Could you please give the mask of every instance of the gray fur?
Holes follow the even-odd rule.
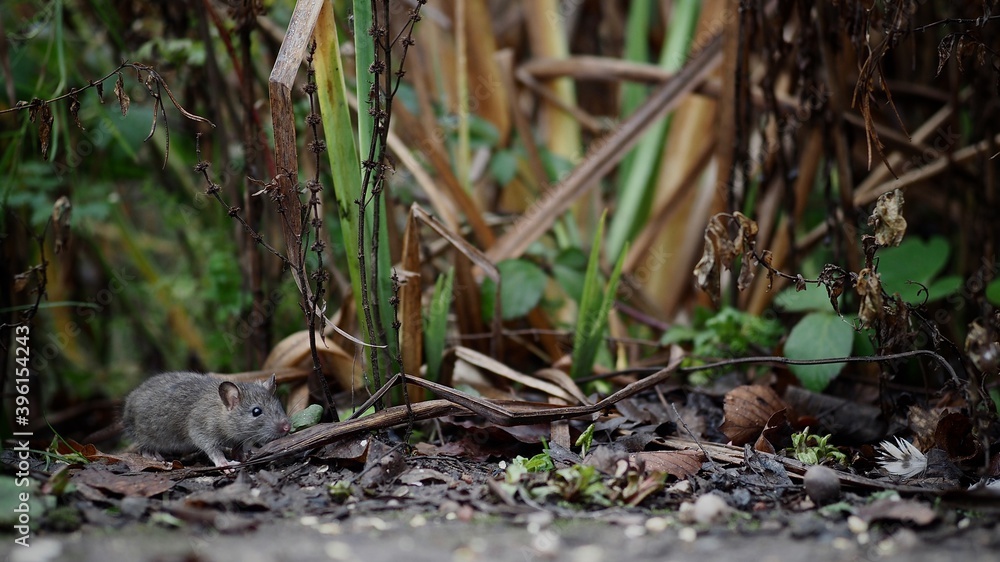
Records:
[[[137,449],[144,454],[183,454],[202,450],[215,465],[221,467],[236,463],[227,460],[224,450],[236,447],[248,448],[251,444],[264,443],[287,434],[290,427],[288,419],[278,399],[274,396],[275,380],[274,375],[266,382],[247,383],[223,381],[202,374],[190,372],[169,372],[152,377],[129,394],[125,401],[123,420],[126,432]],[[254,409],[260,407],[260,415],[253,416]]]

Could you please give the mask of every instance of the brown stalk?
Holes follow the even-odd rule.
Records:
[[[324,2],[320,0],[303,0],[296,3],[284,38],[268,81],[268,87],[274,133],[277,192],[274,196],[277,201],[279,211],[282,215],[281,226],[287,249],[287,259],[293,271],[299,271],[303,265],[302,238],[302,204],[298,194],[298,166],[295,123],[292,98],[292,91],[296,75],[305,57],[312,32]],[[294,275],[294,279],[306,302],[312,302],[312,291],[306,279],[301,275]]]
[[[690,93],[707,78],[721,62],[720,37],[715,35],[704,49],[699,53],[670,81],[653,93],[648,100],[614,131],[593,145],[587,157],[564,179],[554,186],[487,251],[488,258],[495,262],[520,256],[528,246],[542,236],[562,213],[566,211],[580,195],[588,191],[617,164],[651,124],[673,109]]]

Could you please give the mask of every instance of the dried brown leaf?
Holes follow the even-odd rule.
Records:
[[[721,266],[731,268],[736,255],[734,244],[728,237],[728,232],[722,221],[726,214],[717,214],[710,219],[704,233],[705,245],[702,256],[694,269],[698,287],[708,293],[714,303],[718,304],[720,298],[721,272]]]
[[[130,104],[130,99],[125,91],[123,79],[122,75],[119,73],[116,82],[115,81],[114,93],[119,102],[122,115],[126,117]],[[154,118],[155,120],[155,113]]]
[[[883,194],[877,200],[875,209],[868,220],[868,224],[874,228],[875,240],[881,246],[897,246],[901,243],[906,230],[907,224],[902,212],[904,198],[901,190],[897,189]]]
[[[1000,361],[1000,344],[997,340],[997,335],[995,331],[981,325],[977,320],[969,325],[965,346],[966,351],[974,365],[983,373],[996,372]]]
[[[880,278],[877,272],[865,268],[859,272],[856,290],[861,297],[861,301],[859,311],[859,318],[864,328],[871,327],[877,319],[881,319],[884,315],[883,301]]]
[[[939,421],[935,430],[934,438],[936,446],[946,452],[952,461],[967,461],[981,456],[981,444],[974,434],[972,420],[964,414],[955,412],[942,417]]]
[[[940,41],[938,45],[938,56],[939,60],[936,72],[936,76],[940,75],[943,68],[951,56],[955,41],[955,34],[949,34]]]
[[[737,387],[726,394],[724,401],[724,420],[719,429],[727,436],[734,445],[742,445],[754,441],[768,425],[769,420],[778,412],[787,409],[787,405],[770,387],[757,385],[746,385]]]
[[[81,105],[77,95],[75,93],[71,95],[71,102],[69,108],[70,113],[74,120],[74,121],[78,128],[84,131],[86,130],[81,123],[79,117],[79,112]]]
[[[629,454],[629,459],[633,464],[644,463],[646,472],[659,472],[669,474],[679,479],[683,479],[696,474],[700,471],[702,463],[706,460],[704,455],[701,451],[684,450],[680,451],[646,451]]]
[[[36,99],[32,100],[33,105],[29,110],[29,121],[38,123],[38,132],[40,141],[42,157],[47,158],[51,137],[52,126],[54,119],[49,105]]]
[[[773,267],[773,253],[769,250],[764,250],[760,258],[760,262],[764,265],[767,272],[766,274],[768,282],[767,287],[767,291],[770,291],[773,285],[774,274]]]
[[[172,488],[177,483],[160,473],[116,474],[103,465],[94,463],[89,465],[71,477],[72,481],[124,496],[130,496],[151,497],[162,493]]]
[[[732,215],[737,222],[739,229],[735,242],[735,254],[741,254],[753,251],[759,228],[756,222],[737,211]]]
[[[818,279],[827,290],[829,298],[832,308],[840,315],[839,298],[844,290],[844,282],[845,276],[843,270],[838,267],[827,263],[824,267]]]

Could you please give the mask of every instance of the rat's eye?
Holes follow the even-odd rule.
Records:
[[[263,413],[261,408],[259,407],[254,407],[251,412],[253,417],[257,417],[261,415]]]

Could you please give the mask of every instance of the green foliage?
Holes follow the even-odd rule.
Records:
[[[926,295],[927,301],[934,301],[954,293],[960,288],[962,279],[954,275],[939,277],[947,263],[951,252],[949,243],[943,237],[937,236],[925,241],[912,237],[905,239],[899,246],[880,249],[878,253],[878,269],[883,287],[889,294],[898,293],[904,302],[916,304],[922,303]],[[927,293],[922,292],[921,285],[927,288]]]
[[[600,220],[594,239],[585,277],[578,315],[576,331],[574,335],[574,346],[572,358],[571,377],[580,378],[589,373],[593,366],[598,350],[601,346],[603,336],[621,272],[626,252],[622,251],[606,286],[602,286],[598,273],[600,246],[603,236],[606,214]]]
[[[595,428],[595,424],[590,424],[584,432],[580,436],[575,443],[577,446],[581,447],[581,456],[585,456],[592,445],[594,432]]]
[[[829,443],[830,435],[821,436],[809,433],[809,427],[799,433],[794,433],[791,437],[793,444],[788,450],[796,459],[806,464],[820,464],[829,460],[845,466],[847,462],[847,456]]]
[[[993,305],[1000,307],[1000,278],[994,280],[988,284],[985,291],[987,300]]]
[[[424,320],[424,341],[426,368],[426,375],[429,380],[438,381],[440,374],[440,367],[444,351],[447,328],[448,312],[451,305],[454,274],[454,268],[449,268],[446,274],[438,277],[436,281],[429,308]]]
[[[784,345],[785,356],[791,359],[803,360],[832,358],[849,356],[853,347],[854,331],[851,325],[834,313],[822,312],[813,312],[802,318],[791,331]],[[790,365],[789,367],[806,389],[821,393],[833,378],[838,375],[844,363],[815,365]]]
[[[755,348],[766,350],[776,345],[784,333],[784,329],[777,320],[761,317],[727,306],[713,314],[707,309],[700,307],[696,309],[692,327],[676,325],[668,330],[660,340],[663,345],[681,343],[691,347],[691,356],[685,359],[685,366],[702,365],[706,359],[713,358],[740,357],[752,354]],[[714,373],[713,371],[699,371],[688,376],[691,384],[702,385],[709,383]]]
[[[323,411],[323,407],[317,404],[313,404],[296,413],[290,417],[290,424],[293,432],[315,425],[320,421]]]
[[[489,170],[491,174],[500,186],[504,186],[512,181],[517,172],[518,160],[517,151],[510,149],[502,149],[496,151],[492,157],[489,166]]]
[[[587,264],[587,255],[578,248],[573,247],[560,251],[553,260],[552,269],[552,274],[557,283],[569,297],[577,303],[581,301],[583,294],[583,289]]]
[[[342,503],[351,498],[352,494],[352,488],[350,480],[344,479],[337,480],[327,485],[327,492],[333,500]]]
[[[545,447],[542,453],[537,454],[529,458],[517,456],[509,463],[506,469],[506,480],[510,483],[517,482],[523,473],[548,472],[554,470],[555,467],[547,447]]]
[[[776,345],[784,333],[781,324],[776,320],[758,316],[727,306],[710,316],[703,307],[696,312],[693,326],[689,327],[676,325],[670,328],[661,339],[661,343],[665,345],[673,343],[690,343],[692,355],[707,358],[744,356],[752,352],[754,348],[769,349]]]
[[[522,259],[507,259],[496,264],[501,278],[501,315],[503,320],[509,320],[525,316],[538,304],[541,299],[548,281],[546,274],[536,265],[530,261]],[[481,285],[481,313],[486,323],[492,321],[496,288],[492,279],[486,278]]]

